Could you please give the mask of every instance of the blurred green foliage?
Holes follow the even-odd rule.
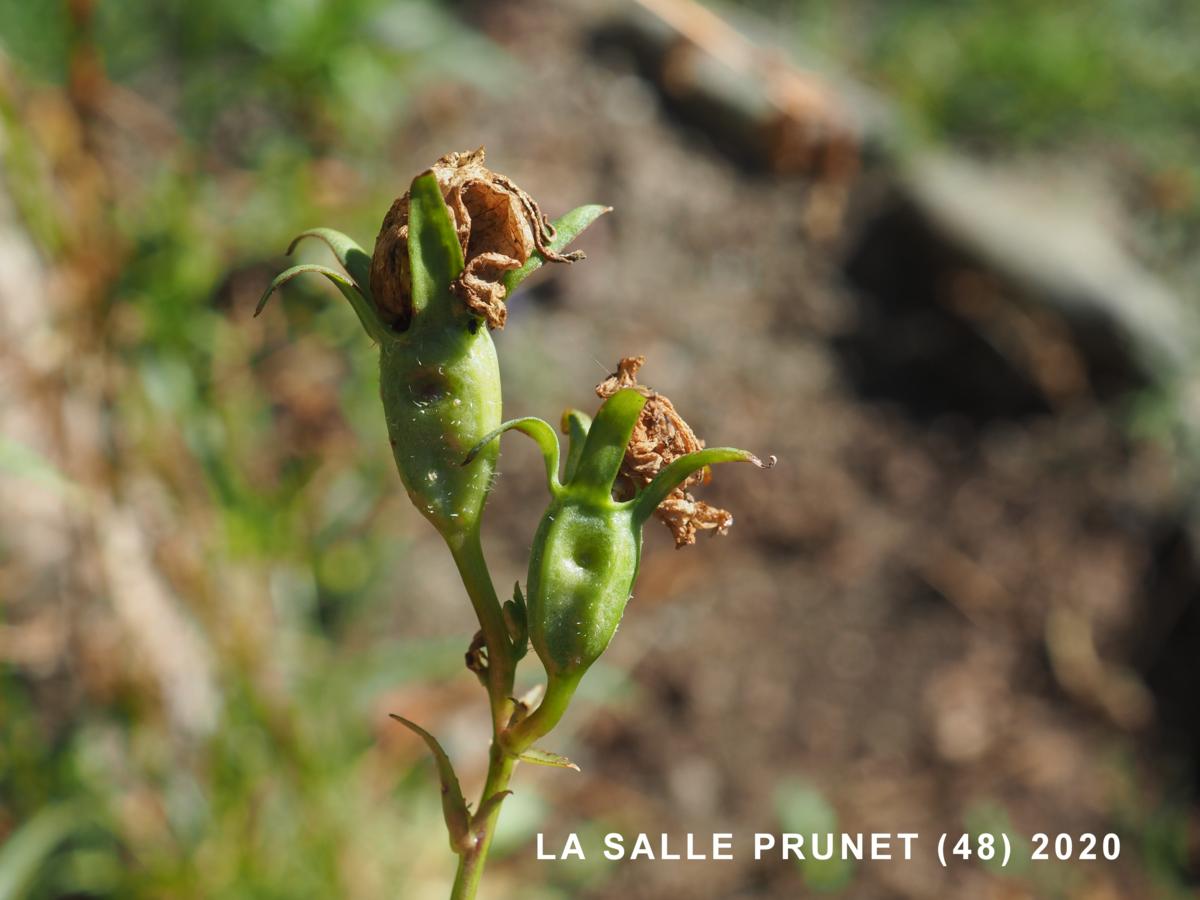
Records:
[[[804,779],[787,779],[776,785],[774,798],[776,814],[784,833],[801,835],[806,844],[800,848],[801,858],[794,863],[801,869],[805,885],[816,893],[841,893],[853,883],[856,870],[855,860],[841,857],[840,838],[827,836],[839,834],[837,812],[818,788]],[[818,859],[816,854],[829,854],[829,859]]]
[[[1149,256],[1186,267],[1190,275],[1199,275],[1190,251],[1200,233],[1200,78],[1200,5],[1184,0],[1068,0],[1052,3],[1029,0],[903,0],[741,0],[737,3],[783,20],[798,44],[875,86],[895,107],[912,134],[920,140],[945,142],[993,156],[1048,152],[1125,165],[1141,182],[1135,201],[1145,230],[1153,236]]]
[[[11,897],[370,898],[416,894],[421,877],[444,878],[444,838],[423,826],[439,818],[427,768],[380,765],[380,736],[369,731],[381,694],[408,683],[444,682],[461,673],[461,639],[403,642],[394,626],[407,538],[369,525],[399,492],[378,407],[376,362],[342,308],[318,282],[290,287],[275,325],[249,325],[254,300],[293,234],[318,223],[335,223],[370,246],[381,216],[411,173],[392,171],[394,153],[411,165],[401,129],[423,87],[481,90],[520,71],[503,53],[432,1],[101,1],[88,21],[85,5],[0,0],[0,58],[16,78],[0,84],[4,180],[49,266],[78,263],[88,227],[103,235],[120,268],[100,283],[96,306],[75,311],[99,325],[95,341],[122,373],[108,399],[114,467],[150,468],[208,567],[189,587],[188,615],[212,645],[219,708],[215,730],[182,735],[143,685],[118,680],[103,704],[65,699],[16,671],[0,667],[0,883]],[[77,222],[58,200],[60,185],[41,159],[21,92],[65,88],[80,47],[97,52],[108,80],[146,104],[115,123],[118,131],[141,126],[109,175],[120,202],[100,209],[94,222]],[[259,611],[238,609],[220,587],[241,576],[266,587]],[[288,389],[298,367],[287,352],[303,340],[307,358],[326,361],[330,374]],[[5,441],[0,457],[7,469],[54,473],[27,448]],[[435,862],[423,876],[422,853]],[[348,431],[362,443],[337,442]]]

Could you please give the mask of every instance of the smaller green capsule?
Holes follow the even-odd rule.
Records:
[[[606,649],[616,631],[630,597],[640,562],[642,529],[633,504],[613,501],[611,491],[632,431],[646,399],[634,391],[624,391],[607,400],[588,429],[566,485],[551,489],[553,497],[534,537],[527,584],[527,601],[530,641],[552,680],[580,677]],[[578,446],[579,434],[573,434],[573,449]]]
[[[528,607],[530,640],[550,677],[568,677],[585,672],[607,647],[615,633],[631,594],[640,561],[641,533],[631,510],[613,503],[599,504],[567,494],[552,503],[535,536],[528,578]]]
[[[545,456],[551,500],[534,537],[526,590],[528,636],[549,677],[547,699],[574,690],[575,684],[610,644],[630,598],[639,567],[644,525],[659,504],[692,473],[706,466],[733,460],[764,465],[749,452],[731,448],[707,448],[676,459],[629,501],[613,500],[613,487],[646,397],[634,389],[620,390],[605,401],[592,422],[577,413],[564,418],[564,425],[572,439],[565,484],[558,479],[559,449],[557,437],[550,425],[533,417],[505,423],[476,450],[506,430],[517,429],[536,439]]]

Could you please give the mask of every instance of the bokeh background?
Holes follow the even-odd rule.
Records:
[[[482,780],[488,724],[483,694],[461,659],[475,625],[450,561],[398,486],[380,413],[375,355],[343,301],[324,281],[292,282],[259,319],[251,311],[297,231],[336,226],[369,247],[389,202],[439,154],[478,147],[555,215],[588,201],[616,208],[582,239],[588,261],[542,272],[515,298],[498,341],[509,416],[594,405],[592,389],[622,355],[646,354],[643,381],[665,392],[707,440],[779,455],[773,472],[720,470],[706,498],[735,511],[732,534],[679,552],[655,529],[627,620],[552,744],[582,765],[582,774],[522,767],[503,815],[484,894],[493,898],[1078,897],[1193,897],[1200,877],[1196,777],[1200,769],[1200,563],[1195,542],[1197,454],[1194,326],[1200,220],[1200,6],[1171,0],[746,2],[704,10],[684,2],[339,0],[0,0],[0,898],[438,898],[451,873],[432,768],[418,741],[385,717],[399,711],[440,735],[471,794]],[[923,848],[910,864],[679,863],[536,862],[532,835],[668,832],[920,831]],[[936,865],[931,841],[940,832],[1119,834],[1119,861]],[[506,442],[484,538],[500,586],[518,579],[545,496],[534,450]]]

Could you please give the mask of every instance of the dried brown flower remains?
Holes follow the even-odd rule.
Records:
[[[637,373],[646,360],[642,356],[620,359],[617,370],[596,387],[597,396],[605,399],[626,388],[636,389],[648,399],[636,424],[621,467],[621,478],[630,492],[648,485],[659,472],[676,459],[704,447],[704,443],[681,417],[667,397],[637,383]],[[692,486],[709,483],[712,470],[705,468],[696,472],[678,486],[656,510],[655,515],[669,527],[678,548],[694,543],[697,531],[710,530],[724,535],[733,522],[733,514],[696,499],[688,490]]]
[[[501,281],[504,272],[521,267],[535,251],[549,262],[572,262],[584,257],[580,251],[560,255],[549,247],[556,231],[532,197],[508,178],[484,167],[485,151],[483,147],[471,152],[452,152],[440,158],[431,168],[440,186],[456,230],[465,260],[465,269],[450,287],[471,311],[484,318],[491,328],[502,328],[506,319],[505,288]],[[410,262],[407,250],[409,207],[408,192],[395,201],[383,221],[376,243],[371,268],[371,287],[375,302],[387,323],[397,330],[406,330],[412,318]]]

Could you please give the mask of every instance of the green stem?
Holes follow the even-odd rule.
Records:
[[[582,672],[569,677],[553,677],[549,679],[545,695],[536,710],[516,725],[505,734],[505,748],[509,754],[518,756],[539,739],[556,727],[569,705],[582,677]]]
[[[493,724],[493,735],[487,776],[477,809],[482,811],[488,799],[506,790],[517,760],[503,748],[501,737],[513,713],[513,692],[516,662],[513,646],[482,550],[478,525],[463,534],[446,539],[479,621],[488,653],[487,684]],[[488,811],[486,818],[481,823],[471,823],[478,840],[471,849],[461,854],[450,900],[474,900],[485,865],[501,806],[495,803]]]
[[[502,611],[481,547],[478,525],[464,533],[446,538],[449,547],[480,624],[488,654],[488,689],[493,721],[493,737],[496,742],[511,716],[513,707],[512,697],[515,672],[514,652]]]
[[[474,900],[486,862],[501,807],[497,804],[490,811],[481,829],[477,827],[478,842],[473,848],[460,856],[450,900]],[[480,808],[487,799],[506,789],[517,760],[505,752],[498,741],[493,740],[487,777],[481,797]]]

